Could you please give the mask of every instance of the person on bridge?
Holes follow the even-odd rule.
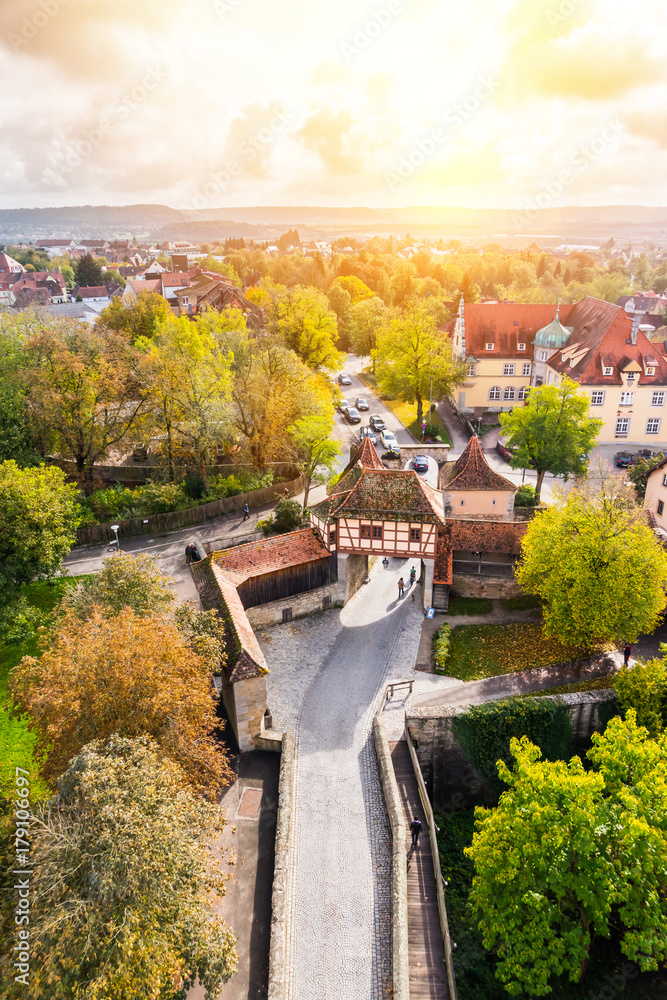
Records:
[[[399,598],[403,597],[405,586],[403,578],[404,577],[401,577],[398,582],[398,588]]]
[[[414,566],[412,566],[410,572],[410,586],[411,586],[415,583],[416,577],[416,570]]]
[[[249,519],[250,514],[249,509],[249,507],[247,503],[243,506],[243,522],[244,522],[248,519]]]
[[[412,848],[416,848],[418,846],[418,842],[419,836],[422,830],[422,824],[420,820],[415,816],[410,826],[410,830],[412,838]]]

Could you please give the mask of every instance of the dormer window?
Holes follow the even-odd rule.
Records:
[[[490,343],[486,343],[486,350],[489,351],[493,351],[494,349],[494,343],[492,342]]]
[[[651,366],[646,368],[646,374],[647,376],[651,376],[655,375],[655,368]]]
[[[524,343],[518,343],[517,348],[520,351],[525,351],[526,349],[526,344]]]
[[[467,376],[475,377],[476,373],[476,366],[473,362],[473,364],[468,364],[467,367]]]
[[[613,373],[613,368],[610,366],[604,366],[603,370],[603,374],[606,376],[611,376]]]

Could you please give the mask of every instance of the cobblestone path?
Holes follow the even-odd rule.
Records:
[[[289,999],[296,1000],[384,1000],[391,995],[391,834],[383,799],[371,730],[385,679],[411,675],[415,660],[422,614],[418,601],[409,594],[397,601],[397,579],[406,573],[404,561],[393,560],[388,570],[376,564],[369,584],[363,587],[341,613],[342,627],[305,694],[296,726],[297,769],[295,837],[289,906]]]

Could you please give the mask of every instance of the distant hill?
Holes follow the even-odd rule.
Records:
[[[201,241],[237,236],[259,240],[272,240],[289,228],[297,228],[302,238],[311,239],[340,237],[347,235],[365,238],[379,233],[404,237],[408,232],[416,238],[445,239],[457,238],[476,243],[498,242],[507,246],[523,246],[534,241],[546,248],[564,242],[601,243],[613,236],[617,243],[644,242],[667,243],[667,207],[625,206],[582,207],[570,206],[530,210],[495,210],[420,206],[391,208],[297,206],[255,206],[198,210],[179,210],[161,205],[130,205],[126,206],[80,206],[68,208],[0,209],[0,242],[66,236],[82,238],[139,236],[153,240],[182,239]]]

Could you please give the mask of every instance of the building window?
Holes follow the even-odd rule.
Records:
[[[522,366],[522,375],[525,376],[530,376],[531,372],[531,363],[529,362],[525,362]]]
[[[633,404],[633,400],[634,392],[625,391],[621,393],[620,401],[620,405],[625,406],[629,406]]]
[[[187,305],[188,303],[189,305],[189,297],[185,296],[182,299],[183,304]]]
[[[515,373],[515,364],[511,363],[505,363],[503,367],[503,376],[513,376]]]
[[[360,536],[363,540],[363,538],[371,538],[371,525],[361,525],[360,530]]]
[[[512,385],[505,388],[504,393],[504,400],[515,400],[515,389]]]
[[[650,418],[647,420],[646,431],[647,434],[655,434],[659,433],[661,422],[660,418]]]
[[[591,405],[604,405],[605,392],[603,391],[593,391],[591,394]]]
[[[528,398],[530,391],[530,386],[524,386],[519,389],[518,398],[520,400],[525,400]]]
[[[652,393],[651,404],[653,406],[663,406],[665,399],[665,391],[655,391]]]
[[[646,370],[646,375],[649,376],[653,376],[655,373],[655,368],[653,367],[647,367]]]
[[[383,530],[381,525],[372,525],[372,535],[373,539],[382,539]]]
[[[463,506],[464,505],[464,501],[462,498],[460,501],[460,506]]]
[[[667,486],[667,475],[666,473],[663,477],[663,486]]]
[[[636,379],[636,373],[629,373],[627,376],[627,381],[628,385],[632,385]]]
[[[542,350],[538,352],[538,356],[539,360],[543,361],[547,361],[548,359],[548,352],[544,350]]]
[[[410,528],[410,538],[411,542],[421,542],[421,529],[417,528]]]
[[[469,364],[467,367],[467,376],[472,377],[476,376],[476,365],[474,364]]]
[[[494,343],[486,343],[486,350],[489,351],[493,351],[494,347]]]
[[[292,607],[282,608],[282,618],[283,624],[292,620]]]
[[[526,349],[526,344],[524,343],[518,343],[517,347],[519,351],[525,351]]]
[[[629,418],[617,418],[616,424],[615,435],[617,437],[624,437],[628,435],[630,421]]]
[[[606,376],[611,376],[613,373],[613,368],[609,366],[605,366],[603,369],[603,374]]]
[[[492,505],[495,506],[497,501],[495,500],[497,499],[493,499],[492,501]]]
[[[660,517],[663,513],[664,509],[664,502],[660,499],[657,504],[657,513]]]
[[[329,535],[329,543],[330,545],[334,545],[336,541],[336,535],[335,530],[330,530]]]
[[[501,390],[499,386],[493,386],[489,391],[489,400],[500,400],[501,396]]]

